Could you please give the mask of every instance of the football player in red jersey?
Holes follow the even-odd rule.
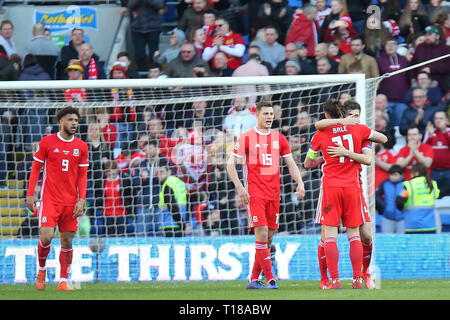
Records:
[[[363,251],[363,266],[362,271],[364,280],[367,288],[374,289],[375,287],[368,270],[371,261],[372,247],[371,221],[367,205],[363,193],[361,199],[364,211],[364,224],[359,227]],[[339,119],[325,119],[321,120],[315,124],[316,129],[323,130],[332,125],[350,125],[359,123],[361,111],[361,106],[353,100],[348,100],[343,105],[347,118]],[[370,140],[365,140],[362,146],[362,154],[358,154],[342,146],[329,147],[328,149],[332,157],[338,157],[345,156],[361,164],[370,165],[374,158]],[[318,249],[318,253],[319,265],[321,273],[321,279],[320,288],[327,289],[329,282],[327,274],[327,268],[324,250],[324,237],[322,231],[322,237]],[[370,138],[375,142],[384,141],[385,137],[383,134],[375,133]],[[361,165],[359,170],[362,170]],[[362,180],[360,184],[362,187]]]
[[[34,159],[30,175],[26,201],[29,209],[34,212],[35,208],[35,190],[42,166],[43,168],[43,175],[40,200],[39,215],[40,234],[38,248],[39,271],[35,283],[36,289],[41,290],[45,289],[46,271],[46,262],[50,249],[50,245],[54,235],[55,227],[58,226],[61,242],[61,249],[59,259],[61,267],[60,278],[57,290],[74,290],[68,284],[68,278],[73,255],[72,242],[74,235],[78,228],[78,218],[84,214],[86,197],[87,181],[87,173],[89,164],[88,155],[88,147],[86,143],[75,136],[78,126],[80,116],[78,110],[72,107],[65,107],[57,112],[57,120],[60,125],[60,132],[49,135],[41,139],[38,149],[33,158]]]
[[[346,148],[359,156],[363,156],[362,149],[365,140],[374,140],[384,143],[388,139],[384,136],[363,125],[348,126],[344,125],[334,125],[316,133],[311,142],[311,147],[305,160],[305,168],[312,168],[318,164],[317,155],[318,151],[322,151],[325,162],[323,169],[322,187],[316,217],[316,222],[324,225],[324,249],[326,260],[326,264],[330,271],[331,282],[326,288],[331,289],[337,289],[341,287],[339,280],[338,264],[339,254],[336,243],[338,225],[342,219],[343,226],[347,227],[347,233],[350,244],[350,255],[353,271],[353,288],[362,288],[362,273],[363,249],[358,228],[363,225],[367,216],[363,207],[364,201],[362,197],[360,182],[360,175],[361,167],[359,163],[348,157],[336,153],[336,149],[329,147],[343,146],[345,140]],[[324,103],[324,111],[327,119],[333,119],[342,118],[345,113],[343,106],[334,98]]]
[[[296,193],[299,200],[303,198],[305,194],[304,186],[299,169],[292,156],[290,148],[285,136],[271,128],[274,117],[273,108],[270,102],[257,103],[256,112],[258,122],[256,127],[247,131],[240,136],[228,161],[227,168],[228,173],[237,190],[238,196],[247,207],[249,223],[249,229],[254,230],[256,240],[255,251],[255,259],[251,277],[247,285],[247,289],[278,289],[277,283],[272,271],[272,263],[270,257],[270,248],[274,232],[278,229],[280,210],[280,157],[283,158],[293,179],[297,184]],[[245,187],[240,181],[236,167],[237,162],[243,165]],[[268,286],[262,285],[258,280],[262,269]]]

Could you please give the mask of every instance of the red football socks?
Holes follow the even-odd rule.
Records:
[[[324,246],[324,241],[321,239],[318,246],[318,259],[320,271],[321,279],[321,281],[326,280],[328,280],[327,267],[325,251]]]
[[[70,271],[70,267],[72,263],[73,249],[71,248],[63,248],[62,246],[59,257],[60,266],[61,264],[60,278],[68,279],[68,276]]]
[[[260,242],[256,241],[255,247],[256,251],[255,256],[255,264],[258,263],[263,272],[267,282],[271,281],[274,277],[272,271],[272,263],[270,255],[270,252],[268,248],[268,244],[264,242]],[[252,273],[252,280],[253,278],[253,271]],[[259,272],[258,275],[259,277]]]
[[[364,243],[362,243],[363,257],[362,264],[362,272],[365,273],[366,273],[369,267],[371,261],[372,249],[372,243],[371,241],[368,245]]]
[[[336,238],[332,237],[331,237],[324,239],[324,250],[326,258],[326,264],[328,268],[330,275],[331,279],[339,279],[338,263],[339,257],[339,253],[336,242]]]
[[[359,236],[354,236],[356,237],[352,237],[349,239],[350,249],[350,258],[352,266],[353,272],[353,278],[355,279],[362,276],[363,249],[361,241]]]
[[[49,243],[47,246],[45,246],[43,245],[41,241],[42,240],[39,240],[38,245],[38,257],[39,265],[42,269],[43,268],[46,266],[46,261],[51,248]]]

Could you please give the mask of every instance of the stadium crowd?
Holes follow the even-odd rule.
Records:
[[[362,73],[369,79],[450,53],[450,4],[440,0],[375,0],[371,1],[321,0],[264,0],[180,0],[177,9],[177,26],[168,33],[170,43],[164,48],[160,46],[165,1],[152,1],[150,5],[122,0],[119,13],[129,16],[133,47],[129,52],[120,52],[111,70],[105,70],[105,61],[95,53],[96,44],[85,42],[85,29],[72,29],[70,42],[60,49],[53,44],[44,24],[33,25],[32,36],[23,52],[17,52],[14,43],[14,24],[6,19],[0,23],[0,77],[1,81],[122,79],[137,78],[227,77]],[[203,101],[190,103],[143,106],[134,105],[111,107],[81,108],[80,136],[90,147],[88,199],[91,235],[161,235],[166,236],[248,234],[246,209],[237,197],[225,169],[226,154],[232,150],[236,137],[255,126],[254,97],[217,102]],[[440,198],[450,194],[450,172],[449,85],[450,65],[449,58],[381,80],[375,100],[375,129],[389,136],[387,144],[375,146],[377,212],[383,216],[382,232],[403,232],[387,227],[405,218],[395,204],[396,184],[410,177],[410,168],[417,162],[424,164],[441,190]],[[57,130],[53,110],[36,108],[1,109],[0,184],[10,177],[26,180],[37,143],[43,136]],[[286,134],[298,165],[303,164],[320,110],[320,102],[333,97],[345,101],[354,97],[354,87],[333,92],[276,94],[271,97],[275,113],[274,128]],[[279,233],[321,233],[313,221],[320,185],[320,170],[301,168],[307,194],[304,200],[297,201],[285,167],[283,172],[282,209]],[[113,89],[101,92],[90,90],[88,82],[85,89],[68,89],[50,98],[67,102],[92,101],[97,97],[112,101],[134,101],[143,93],[136,89]],[[378,27],[372,29],[367,8],[373,4],[380,8],[381,20]],[[161,89],[151,94],[164,94],[177,88]],[[35,93],[29,93],[25,100],[39,99]],[[16,153],[26,154],[19,161]]]

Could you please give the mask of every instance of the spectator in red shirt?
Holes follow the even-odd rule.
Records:
[[[210,60],[214,57],[217,52],[224,52],[227,57],[227,64],[233,70],[240,66],[243,62],[242,58],[246,50],[245,42],[241,35],[233,32],[230,28],[229,23],[225,18],[219,17],[221,18],[216,19],[216,34],[212,37],[206,40],[202,56],[203,60],[211,62],[211,67],[215,69],[214,62]]]
[[[385,180],[389,178],[389,170],[396,162],[397,156],[392,148],[393,144],[388,140],[388,142],[384,144],[376,144],[375,149],[376,154],[375,159],[375,188],[377,189],[380,184]]]
[[[437,111],[434,116],[434,126],[430,121],[427,125],[424,138],[424,143],[431,146],[434,152],[434,159],[431,167],[432,171],[432,179],[436,181],[440,190],[441,190],[440,197],[450,195],[450,128],[448,127],[449,121],[447,113],[443,111]]]
[[[180,139],[168,137],[164,135],[164,129],[163,124],[161,119],[157,118],[153,118],[148,121],[148,132],[151,138],[157,138],[159,141],[160,154],[165,157],[169,158],[173,149],[178,143]]]
[[[431,146],[427,144],[422,143],[422,136],[417,125],[412,125],[407,131],[407,145],[399,150],[399,151],[396,163],[405,169],[404,174],[405,180],[411,180],[411,169],[414,164],[418,162],[422,163],[431,173],[431,166],[433,162],[434,152]]]
[[[103,214],[105,217],[106,234],[116,236],[125,236],[126,226],[126,215],[132,213],[132,193],[131,182],[128,178],[120,177],[116,162],[112,161],[105,163],[104,168],[105,181],[104,182],[103,207]]]

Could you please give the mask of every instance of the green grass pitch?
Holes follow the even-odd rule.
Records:
[[[37,291],[33,284],[13,285],[0,285],[0,300],[147,300],[450,300],[450,279],[421,279],[419,280],[381,280],[381,289],[369,290],[365,289],[359,290],[352,290],[350,280],[342,280],[343,290],[319,290],[319,281],[279,281],[279,290],[246,290],[244,281],[231,281],[179,282],[124,283],[82,283],[77,291],[65,292],[56,291],[56,284],[48,284],[44,291]]]

